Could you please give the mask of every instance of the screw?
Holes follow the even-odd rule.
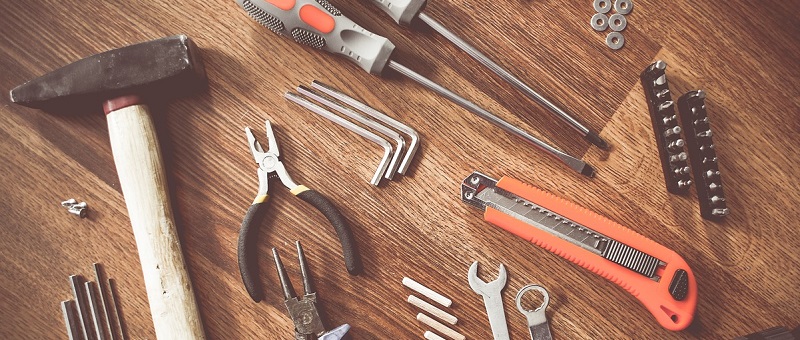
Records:
[[[87,208],[81,208],[76,206],[78,205],[76,205],[69,208],[69,213],[79,216],[81,218],[85,218],[87,214],[86,209]]]
[[[76,204],[77,204],[77,202],[74,198],[70,198],[70,199],[61,202],[61,205],[68,208]]]

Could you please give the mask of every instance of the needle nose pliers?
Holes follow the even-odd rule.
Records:
[[[257,263],[252,242],[255,226],[263,218],[262,207],[268,199],[269,180],[277,177],[283,185],[289,189],[291,193],[313,206],[323,214],[333,226],[342,245],[345,264],[348,272],[353,275],[359,275],[362,270],[362,265],[350,227],[341,213],[331,201],[317,191],[295,183],[288,174],[284,165],[279,158],[280,154],[275,136],[269,120],[265,123],[269,149],[265,152],[249,127],[245,128],[250,150],[258,167],[259,189],[256,197],[245,216],[240,229],[238,243],[238,263],[243,282],[248,293],[255,302],[260,302],[263,298],[263,292],[257,282]]]
[[[341,340],[350,328],[350,324],[344,324],[330,331],[326,331],[318,311],[316,294],[313,289],[307,267],[303,249],[299,241],[295,241],[302,278],[303,286],[303,295],[298,297],[288,276],[276,248],[272,248],[273,255],[284,296],[284,302],[290,316],[295,326],[295,333],[294,340]]]

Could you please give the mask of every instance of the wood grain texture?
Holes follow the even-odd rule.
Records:
[[[613,144],[612,152],[603,152],[574,137],[573,131],[430,30],[400,28],[368,1],[338,0],[332,2],[354,21],[397,44],[395,59],[598,168],[596,179],[582,178],[547,156],[397,74],[382,78],[367,74],[354,65],[277,36],[248,18],[232,1],[5,1],[0,16],[0,88],[4,91],[69,62],[108,49],[179,33],[190,35],[201,49],[210,81],[207,93],[153,105],[181,242],[208,337],[222,339],[289,338],[292,327],[281,298],[269,248],[290,254],[295,240],[302,240],[327,326],[350,323],[352,339],[421,338],[426,329],[415,320],[417,310],[404,301],[410,292],[399,283],[406,275],[454,299],[455,330],[475,340],[491,337],[481,298],[469,289],[465,276],[470,262],[480,260],[484,279],[492,279],[500,262],[509,268],[509,282],[504,297],[512,339],[528,338],[523,316],[513,308],[514,293],[527,283],[539,283],[550,290],[549,318],[553,334],[559,338],[729,338],[776,325],[797,326],[800,309],[800,238],[797,234],[800,136],[800,4],[796,1],[636,1],[625,31],[626,47],[612,52],[588,23],[593,11],[589,1],[506,1],[442,0],[430,3],[425,11],[558,103]],[[60,116],[16,106],[3,95],[0,104],[0,189],[3,236],[0,240],[0,320],[0,338],[65,338],[59,302],[69,298],[68,274],[91,274],[91,262],[102,262],[120,289],[120,302],[133,338],[155,338],[143,278],[101,111]],[[519,179],[604,215],[678,252],[692,266],[700,288],[696,327],[679,333],[663,330],[634,298],[610,282],[484,222],[480,212],[459,201],[459,183],[474,170]],[[685,197],[666,194],[638,73],[656,58],[665,60],[673,94],[704,88],[732,216],[717,224],[701,219],[694,191]],[[236,239],[241,220],[257,189],[256,169],[248,152],[243,127],[252,126],[262,139],[264,118],[272,120],[291,177],[333,199],[351,223],[364,260],[366,274],[351,278],[344,269],[338,241],[324,217],[275,183],[258,238],[261,273],[267,297],[255,305],[243,290],[236,262]],[[407,175],[376,188],[368,184],[381,153],[377,146],[281,98],[284,92],[314,79],[332,85],[413,126],[422,136],[422,146]],[[57,203],[72,196],[90,205],[89,218],[77,219]],[[299,265],[285,259],[287,270],[299,289]]]

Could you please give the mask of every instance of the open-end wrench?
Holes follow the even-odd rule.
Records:
[[[497,340],[509,340],[509,335],[502,299],[502,291],[505,287],[507,282],[507,273],[503,264],[500,264],[498,278],[488,283],[480,279],[477,274],[478,266],[478,262],[476,261],[469,267],[468,277],[468,281],[472,290],[483,297],[494,339]]]

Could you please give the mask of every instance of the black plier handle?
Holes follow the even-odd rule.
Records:
[[[246,214],[240,229],[238,243],[238,263],[243,282],[248,293],[255,302],[263,300],[263,293],[257,280],[258,274],[257,257],[254,253],[255,247],[253,243],[255,231],[255,227],[263,218],[265,204],[268,200],[268,182],[270,178],[278,177],[291,193],[313,206],[323,214],[333,226],[342,245],[344,261],[348,272],[353,275],[361,274],[363,268],[353,235],[348,223],[336,206],[328,199],[317,191],[294,183],[279,160],[279,152],[269,120],[266,125],[269,142],[269,149],[266,153],[253,135],[250,129],[246,128],[249,144],[254,157],[259,166],[259,192]]]

